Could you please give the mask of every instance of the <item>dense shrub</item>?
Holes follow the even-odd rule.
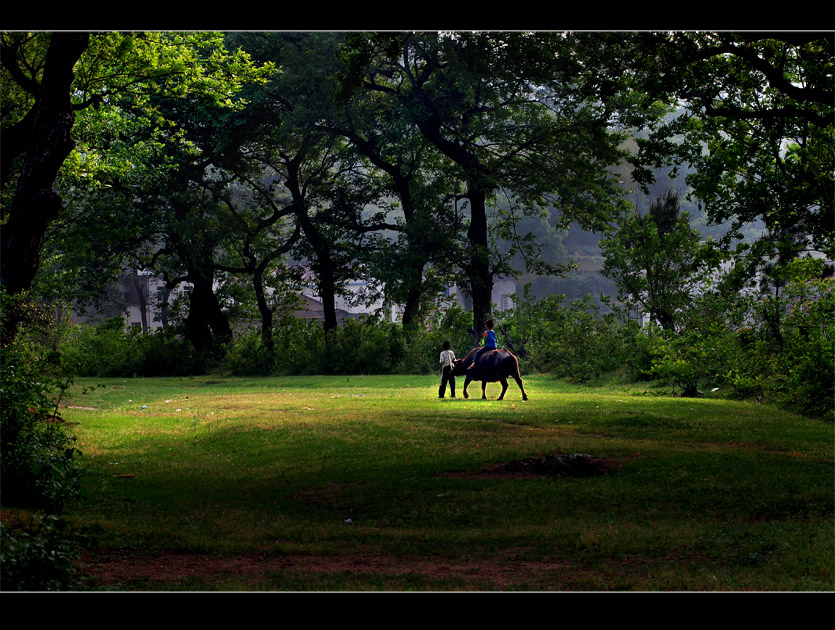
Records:
[[[73,437],[66,431],[58,411],[59,396],[70,384],[73,374],[65,372],[57,349],[61,332],[55,321],[55,314],[22,297],[10,298],[3,291],[1,295],[3,320],[13,314],[22,322],[10,338],[4,338],[0,360],[0,403],[2,410],[0,417],[0,488],[3,504],[29,507],[58,512],[77,495],[79,474]]]
[[[83,587],[82,577],[76,566],[81,544],[80,535],[70,531],[66,520],[55,515],[29,516],[28,522],[6,523],[0,524],[0,588],[4,591],[64,591]]]
[[[779,297],[743,296],[735,292],[708,291],[696,298],[682,315],[677,330],[665,330],[652,323],[641,326],[616,308],[604,314],[590,297],[567,303],[563,295],[534,300],[527,288],[513,309],[495,314],[499,344],[516,353],[523,371],[543,372],[581,383],[591,382],[608,373],[620,373],[633,380],[650,380],[672,387],[677,394],[692,396],[718,389],[730,397],[774,401],[807,415],[832,415],[835,298],[832,279],[821,279],[821,262],[804,259],[786,267],[785,289]],[[382,318],[365,316],[348,320],[326,335],[320,323],[284,315],[273,326],[274,355],[268,354],[258,330],[238,331],[221,362],[211,364],[195,353],[187,341],[168,331],[145,334],[126,328],[120,318],[97,326],[76,326],[69,341],[60,347],[65,365],[79,365],[80,374],[94,376],[155,376],[197,374],[211,368],[244,375],[436,373],[442,342],[448,339],[457,356],[464,357],[474,345],[471,314],[454,304],[434,312],[431,319],[409,328]]]
[[[270,359],[269,354],[263,344],[260,332],[256,330],[238,332],[232,343],[228,344],[226,353],[221,363],[222,370],[237,374],[251,376],[265,376],[271,374],[274,369],[274,362]]]
[[[404,339],[403,354],[399,357],[395,372],[407,374],[427,374],[440,371],[439,357],[444,341],[449,341],[451,348],[457,357],[464,358],[475,346],[471,332],[472,324],[472,314],[454,303],[436,311],[428,322],[403,331]]]
[[[455,304],[436,312],[431,320],[409,328],[382,318],[365,316],[347,320],[336,329],[325,334],[321,322],[286,316],[276,322],[273,329],[275,349],[274,357],[270,358],[266,350],[259,330],[240,331],[228,346],[221,368],[235,374],[257,375],[342,374],[429,373],[439,369],[438,359],[443,341],[449,340],[458,355],[463,357],[474,343],[467,331],[471,324],[471,315]]]
[[[598,378],[605,373],[618,369],[625,362],[629,336],[628,324],[614,312],[601,315],[600,309],[589,296],[581,300],[575,300],[566,305],[564,295],[550,296],[537,301],[532,300],[527,291],[515,308],[501,314],[500,323],[501,341],[516,352],[518,356],[529,369],[549,373],[578,382],[588,382]]]
[[[345,321],[342,326],[328,333],[328,342],[320,369],[320,373],[352,374],[350,373],[371,374],[391,373],[396,371],[398,363],[405,353],[405,340],[401,327],[395,323],[372,318],[363,318],[357,320],[351,319]]]
[[[805,257],[786,266],[783,292],[773,296],[725,297],[707,294],[695,301],[682,330],[670,331],[647,325],[637,337],[628,362],[641,373],[673,386],[683,395],[698,395],[709,389],[721,389],[734,398],[772,401],[804,415],[831,417],[835,390],[835,279],[822,277],[823,261]]]
[[[125,326],[124,318],[116,317],[96,325],[79,325],[74,327],[60,348],[64,364],[75,366],[80,376],[115,377],[148,376],[176,376],[202,373],[206,366],[206,359],[197,354],[189,342],[172,331],[166,330],[144,333],[138,328]]]
[[[653,367],[660,357],[664,357],[665,349],[664,330],[653,322],[649,322],[642,327],[636,321],[632,321],[624,328],[628,346],[625,355],[624,363],[629,378],[636,381],[648,381],[655,378]]]
[[[362,317],[345,321],[341,326],[325,335],[321,323],[288,317],[278,321],[273,332],[277,351],[272,372],[280,374],[373,374],[396,373],[430,373],[439,369],[438,359],[443,341],[449,340],[458,355],[462,356],[471,349],[472,341],[466,330],[470,327],[471,315],[455,304],[435,313],[429,322],[423,322],[411,328],[405,328],[398,323],[375,317]],[[239,365],[255,365],[262,350],[259,334],[241,335],[229,351]],[[226,366],[232,368],[234,364],[227,359]]]
[[[667,331],[662,334],[653,350],[655,355],[652,359],[652,365],[649,371],[651,375],[672,383],[683,396],[696,396],[701,394],[705,388],[720,386],[726,382],[726,374],[736,365],[735,344],[733,337],[722,325],[716,324],[707,332],[689,331],[678,333]]]
[[[835,278],[822,278],[823,261],[816,259],[806,258],[796,260],[786,268],[787,285],[775,306],[781,314],[779,322],[779,338],[762,345],[761,358],[757,365],[760,374],[776,373],[780,378],[766,384],[766,392],[781,404],[807,415],[832,417],[835,388]],[[766,324],[763,320],[760,326],[765,337]],[[773,319],[768,322],[773,328]]]
[[[22,512],[31,516],[29,525],[2,523],[0,527],[0,587],[4,590],[48,590],[67,589],[75,584],[74,560],[77,553],[76,541],[65,527],[66,523],[57,516],[79,493],[80,471],[74,437],[69,434],[58,411],[61,395],[71,382],[72,374],[63,370],[58,347],[63,328],[56,323],[55,313],[22,296],[10,297],[0,289],[0,326],[4,331],[0,359],[0,494],[4,508],[26,508]],[[19,322],[16,326],[7,326],[9,321]]]
[[[321,322],[314,321],[293,317],[285,317],[278,321],[274,329],[274,337],[276,354],[274,371],[279,374],[291,375],[296,374],[311,374],[322,373],[326,366],[325,353],[325,337]]]

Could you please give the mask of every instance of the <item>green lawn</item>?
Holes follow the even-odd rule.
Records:
[[[835,537],[833,533],[833,424],[784,413],[772,407],[713,399],[662,398],[633,387],[575,387],[541,376],[526,377],[527,403],[512,382],[503,402],[495,400],[501,386],[490,384],[484,401],[476,382],[469,399],[438,400],[435,376],[232,378],[218,376],[171,379],[79,379],[65,398],[64,419],[73,422],[84,463],[84,498],[69,514],[75,525],[100,525],[99,546],[87,564],[102,589],[143,590],[831,590],[835,584]],[[470,474],[495,465],[535,455],[585,453],[611,461],[616,468],[607,475],[590,477],[503,477]]]

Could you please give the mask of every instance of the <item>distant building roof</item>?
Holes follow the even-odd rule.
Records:
[[[300,295],[304,303],[303,308],[293,312],[294,316],[302,319],[313,320],[324,319],[324,308],[322,302],[306,295]],[[356,319],[358,315],[336,308],[336,313],[337,321],[340,323],[347,319]]]

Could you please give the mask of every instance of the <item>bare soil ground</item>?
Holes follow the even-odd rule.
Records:
[[[454,580],[456,590],[501,590],[511,588],[523,588],[527,584],[537,584],[537,589],[560,590],[566,583],[561,577],[568,571],[576,581],[577,573],[567,565],[559,563],[527,561],[510,558],[497,560],[463,560],[433,557],[397,557],[369,552],[341,555],[306,555],[300,554],[219,556],[203,554],[170,553],[148,557],[100,556],[87,558],[82,568],[99,588],[134,583],[139,580],[150,585],[157,583],[162,587],[186,583],[195,579],[209,581],[228,578],[256,584],[279,572],[289,577],[316,574],[383,576],[395,580],[399,577],[412,576],[428,580]]]

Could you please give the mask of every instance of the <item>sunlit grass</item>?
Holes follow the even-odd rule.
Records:
[[[64,417],[74,423],[85,468],[85,498],[71,515],[77,523],[102,525],[101,546],[147,553],[171,549],[196,552],[345,554],[368,549],[395,556],[497,559],[508,554],[575,567],[558,582],[565,589],[710,590],[830,590],[833,586],[833,425],[788,414],[773,408],[714,399],[660,398],[633,387],[576,387],[544,377],[526,377],[527,403],[512,383],[503,401],[496,401],[499,385],[488,386],[488,399],[438,399],[434,376],[275,378],[83,379],[70,390]],[[472,479],[449,475],[535,455],[586,453],[616,461],[621,468],[608,476],[581,478]],[[280,573],[250,588],[317,590],[489,588],[489,584],[438,581],[425,577],[303,576]],[[535,577],[510,588],[537,589],[549,584],[547,572],[540,584]],[[229,589],[233,581],[200,584],[194,588]]]

